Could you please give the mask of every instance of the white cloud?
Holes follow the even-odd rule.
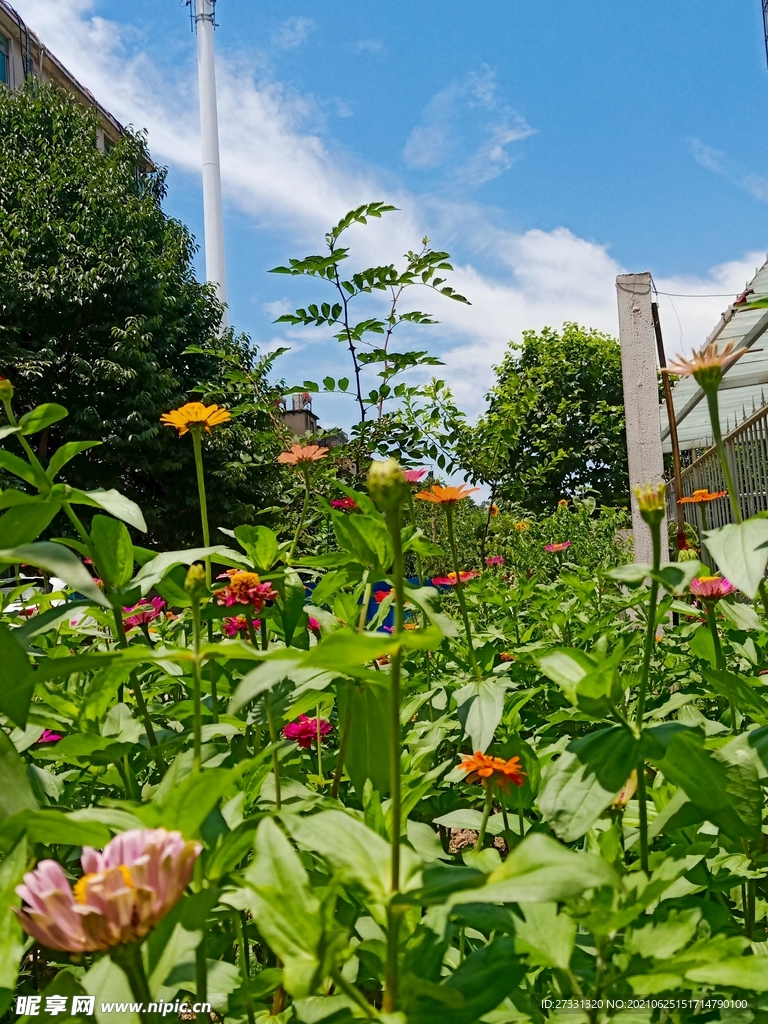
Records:
[[[355,44],[354,51],[358,54],[370,54],[376,56],[384,56],[386,51],[383,43],[375,40],[360,40]]]
[[[271,37],[272,44],[280,49],[297,49],[306,41],[314,24],[313,19],[302,17],[290,17],[283,22]]]
[[[224,187],[227,206],[252,218],[255,228],[279,231],[288,249],[316,246],[330,223],[354,206],[374,198],[392,201],[401,211],[349,232],[360,262],[381,263],[415,246],[426,233],[440,246],[461,254],[452,284],[472,301],[470,308],[426,292],[412,296],[417,306],[433,313],[440,322],[420,335],[445,361],[444,375],[469,413],[476,413],[509,340],[519,340],[524,329],[561,325],[566,318],[613,333],[617,331],[615,276],[624,269],[603,244],[580,238],[564,227],[518,232],[502,228],[500,212],[475,203],[420,196],[387,184],[387,175],[333,149],[316,127],[321,120],[315,103],[264,76],[256,77],[251,63],[219,53],[220,119]],[[194,51],[183,68],[159,67],[137,45],[136,30],[94,16],[94,0],[15,0],[21,14],[70,69],[121,121],[148,128],[153,155],[183,171],[199,175],[200,157]],[[533,130],[497,104],[493,74],[486,71],[435,97],[423,125],[440,125],[441,107],[451,108],[460,92],[462,102],[488,114],[499,135],[487,150],[485,160],[503,165],[505,147]],[[701,345],[729,300],[722,298],[692,300],[660,297],[662,320],[669,351]],[[720,265],[703,277],[668,277],[655,280],[660,291],[737,294],[763,256],[751,253],[741,260]],[[266,347],[288,343],[303,356],[296,376],[340,375],[342,354],[336,344],[309,330],[271,335]],[[289,303],[277,299],[265,308],[279,316]],[[674,311],[682,324],[682,344]]]
[[[695,161],[705,168],[725,178],[732,183],[743,189],[760,202],[768,202],[768,178],[745,170],[737,163],[732,160],[722,151],[712,148],[696,138],[692,138],[687,141]]]

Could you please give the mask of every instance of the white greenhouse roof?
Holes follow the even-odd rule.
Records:
[[[748,352],[726,369],[721,385],[719,403],[722,431],[726,434],[768,401],[768,324],[768,309],[747,309],[747,304],[759,298],[768,297],[768,260],[758,271],[745,290],[722,315],[719,322],[705,344],[716,340],[720,346],[735,339],[737,348],[748,348]],[[682,377],[672,389],[680,449],[707,448],[714,444],[707,406],[703,393],[693,377]],[[664,452],[671,451],[666,403],[662,402],[660,409],[661,436]]]

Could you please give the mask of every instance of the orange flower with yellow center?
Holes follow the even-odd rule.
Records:
[[[465,484],[458,486],[453,486],[445,487],[438,485],[432,485],[430,489],[418,492],[415,496],[419,499],[442,505],[452,505],[466,498],[471,494],[480,489],[478,487],[470,488]]]
[[[185,435],[190,429],[201,428],[210,433],[211,427],[225,423],[231,419],[231,413],[215,404],[207,406],[199,402],[191,402],[162,415],[160,419],[163,425],[176,428],[179,432],[179,436]]]
[[[707,503],[726,496],[728,494],[727,490],[712,492],[705,488],[694,490],[693,495],[683,497],[677,500],[679,504],[690,504],[688,503],[702,504]]]
[[[327,447],[323,447],[316,445],[302,446],[297,444],[292,446],[289,451],[281,453],[277,458],[277,462],[281,464],[292,465],[297,465],[306,464],[320,460],[325,457],[329,450]]]
[[[705,393],[711,394],[717,391],[725,368],[738,359],[748,351],[746,347],[736,348],[735,339],[726,343],[721,352],[717,343],[712,342],[699,352],[694,353],[689,360],[679,355],[661,372],[683,376],[693,376]]]
[[[515,756],[506,761],[502,758],[491,756],[477,750],[473,755],[465,755],[459,767],[467,773],[466,781],[470,783],[479,782],[485,787],[490,778],[492,784],[506,791],[512,785],[519,786],[523,785],[526,774],[522,769],[519,756]]]

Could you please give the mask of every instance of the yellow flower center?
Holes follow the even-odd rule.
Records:
[[[81,877],[74,885],[73,890],[75,901],[79,904],[84,906],[87,902],[87,888],[90,880],[103,876],[107,872],[96,872],[87,874]],[[118,865],[117,869],[121,874],[125,883],[128,888],[135,888],[129,869],[126,865]]]

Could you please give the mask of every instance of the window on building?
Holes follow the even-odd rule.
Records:
[[[10,85],[10,50],[9,41],[5,36],[0,33],[0,83]]]

